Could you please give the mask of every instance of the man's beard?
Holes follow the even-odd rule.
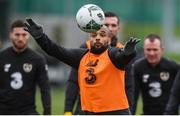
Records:
[[[91,46],[90,52],[96,54],[100,54],[105,51],[108,47],[108,44],[104,44],[106,45],[102,45],[102,46],[98,48],[94,46],[96,45]]]
[[[27,47],[26,44],[21,45],[17,45],[13,40],[13,45],[15,49],[19,51],[19,52],[24,51],[25,48]]]

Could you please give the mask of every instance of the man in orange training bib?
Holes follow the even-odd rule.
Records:
[[[27,23],[25,23],[27,31],[34,37],[36,41],[46,53],[73,67],[74,68],[78,69],[78,82],[80,89],[80,97],[82,105],[82,109],[85,113],[89,115],[94,114],[121,114],[126,115],[130,114],[129,107],[125,91],[124,80],[124,69],[125,67],[135,55],[135,47],[139,40],[135,38],[132,38],[126,43],[124,48],[108,47],[108,43],[111,38],[113,34],[112,34],[105,25],[100,30],[95,33],[90,33],[90,49],[81,49],[83,48],[75,49],[70,49],[64,48],[56,44],[49,39],[47,35],[43,33],[42,27],[38,25],[31,19],[26,19]]]

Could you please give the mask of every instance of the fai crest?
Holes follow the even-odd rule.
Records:
[[[32,64],[26,63],[24,64],[23,65],[23,70],[27,73],[29,73],[32,69]]]
[[[161,80],[163,81],[167,81],[168,80],[170,76],[169,72],[161,72],[160,75]]]

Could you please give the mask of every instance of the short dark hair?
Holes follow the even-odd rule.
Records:
[[[160,41],[162,47],[162,42],[161,38],[158,34],[154,34],[152,33],[148,35],[145,37],[145,40],[148,39],[151,41],[149,42],[154,42],[156,39]]]
[[[11,25],[11,29],[9,30],[13,31],[14,28],[22,27],[26,27],[24,25],[24,21],[22,20],[18,20],[14,21]]]
[[[145,38],[145,39],[149,39],[151,41],[155,41],[153,40],[157,39],[161,41],[161,39],[159,35],[151,33],[152,34],[147,35]]]
[[[105,17],[116,17],[118,20],[118,26],[120,22],[120,17],[119,19],[118,15],[115,14],[115,13],[108,11],[106,12],[105,13]]]

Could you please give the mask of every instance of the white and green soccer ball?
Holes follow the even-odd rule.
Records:
[[[84,31],[89,33],[98,31],[103,25],[104,23],[105,18],[103,10],[98,6],[94,4],[88,4],[83,6],[78,10],[78,11],[76,15],[76,20],[79,28]]]

